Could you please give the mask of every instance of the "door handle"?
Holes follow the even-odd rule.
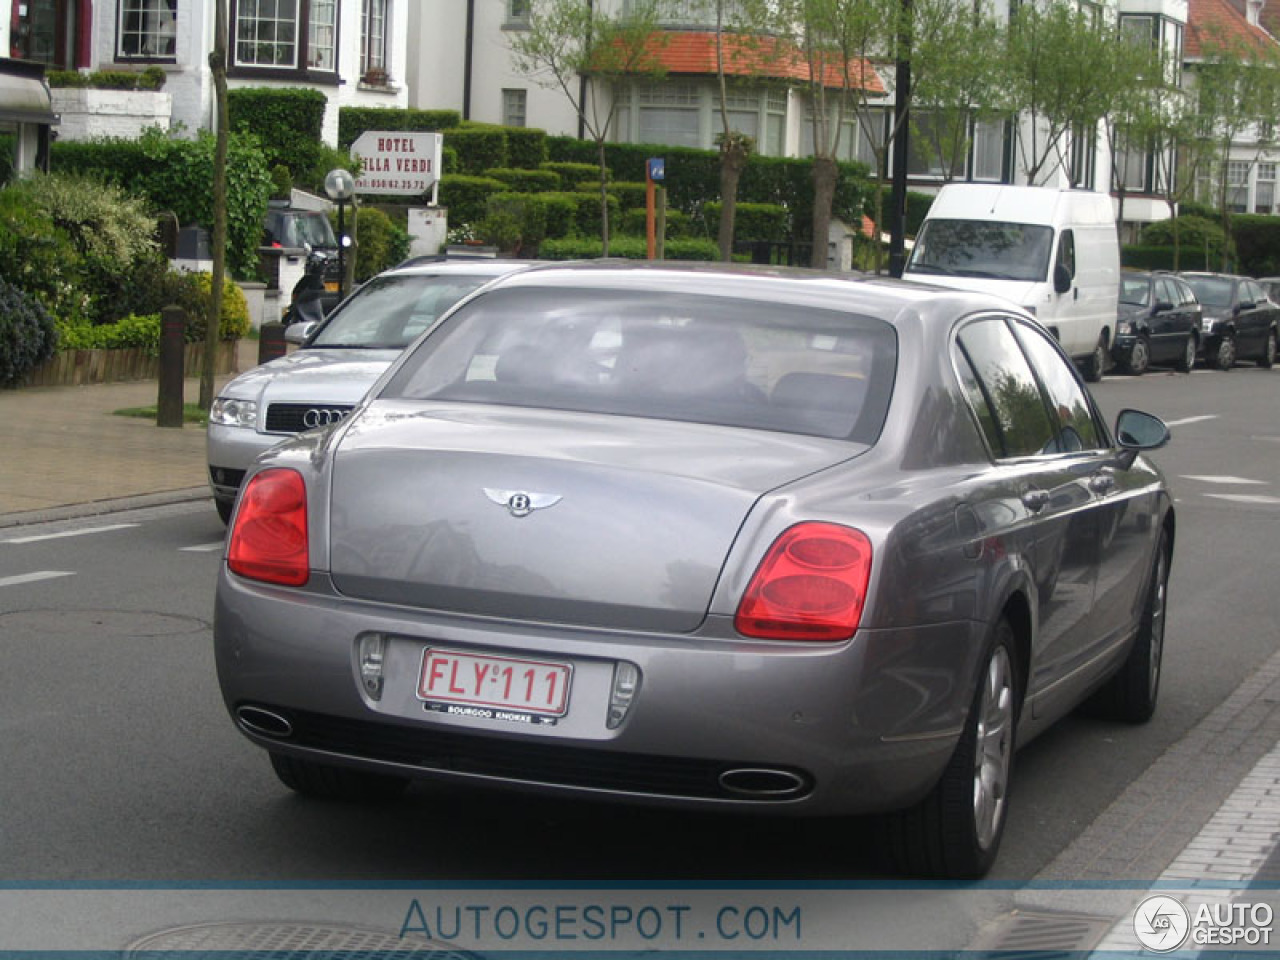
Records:
[[[1027,490],[1023,493],[1021,498],[1025,507],[1033,513],[1039,513],[1049,504],[1050,498],[1049,492],[1038,488],[1032,488]]]

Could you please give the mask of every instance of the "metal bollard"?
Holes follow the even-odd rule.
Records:
[[[163,308],[161,316],[161,333],[159,346],[158,381],[157,426],[179,428],[183,427],[184,385],[184,361],[186,314],[182,307],[172,305]]]
[[[268,322],[261,325],[260,332],[258,363],[262,364],[285,355],[287,351],[287,343],[284,337],[286,327],[283,323],[275,322]]]

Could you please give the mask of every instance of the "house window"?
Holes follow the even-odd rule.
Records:
[[[388,81],[386,51],[387,19],[387,0],[362,0],[361,55],[361,76],[367,83],[384,84]]]
[[[973,140],[972,179],[977,181],[1004,182],[1005,175],[1006,137],[1005,121],[989,120],[977,122],[974,127]]]
[[[506,0],[506,14],[505,27],[519,29],[528,27],[530,22],[530,0]]]
[[[235,30],[234,65],[240,67],[290,68],[326,72],[336,72],[337,0],[235,0],[234,17]]]
[[[694,84],[669,82],[661,85],[648,85],[640,88],[638,98],[638,142],[693,147],[703,147],[700,122],[701,102],[698,89]]]
[[[1227,195],[1226,204],[1231,213],[1244,213],[1248,211],[1248,184],[1250,163],[1246,161],[1229,161],[1227,165]]]
[[[504,89],[502,93],[503,101],[503,124],[510,127],[526,127],[527,105],[527,91],[523,89]]]
[[[1259,163],[1258,168],[1254,212],[1260,214],[1270,214],[1274,211],[1277,163]]]
[[[119,19],[117,59],[172,60],[176,55],[176,30],[177,0],[119,0],[118,9]]]
[[[1096,141],[1097,134],[1095,129],[1083,130],[1077,129],[1073,131],[1071,147],[1071,161],[1070,178],[1072,187],[1090,189],[1094,188],[1095,162],[1097,150]]]

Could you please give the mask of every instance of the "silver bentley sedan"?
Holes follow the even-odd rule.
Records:
[[[1069,360],[1033,318],[1004,301],[966,292],[816,272],[599,261],[512,273],[462,302],[387,371],[346,421],[278,445],[250,468],[231,530],[215,603],[216,664],[225,702],[241,733],[266,750],[282,783],[306,795],[379,798],[420,777],[606,799],[795,815],[881,813],[898,868],[916,875],[977,878],[994,862],[1006,817],[1014,750],[1081,702],[1120,721],[1144,722],[1156,707],[1175,517],[1162,473],[1142,455],[1170,437],[1158,418],[1128,409],[1107,425]]]

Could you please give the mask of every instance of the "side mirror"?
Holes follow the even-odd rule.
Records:
[[[1057,293],[1065,293],[1071,289],[1073,277],[1065,265],[1060,263],[1055,266],[1053,276],[1054,284],[1054,288]]]
[[[285,341],[290,343],[301,344],[315,331],[319,324],[315,321],[306,321],[308,322],[295,323],[291,324],[285,328],[284,337]]]
[[[1153,314],[1158,314],[1170,311],[1173,309],[1173,304],[1165,301],[1159,301],[1154,304],[1153,310]]]
[[[1139,451],[1159,449],[1169,442],[1171,435],[1167,426],[1160,418],[1147,413],[1131,409],[1123,409],[1116,419],[1115,434],[1118,443],[1122,450],[1122,464],[1126,470],[1131,465]]]

